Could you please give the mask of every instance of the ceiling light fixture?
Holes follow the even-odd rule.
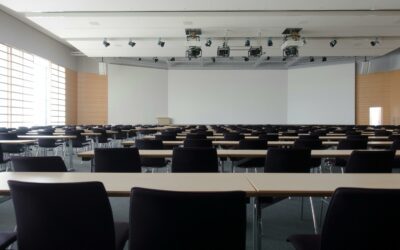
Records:
[[[332,39],[334,40],[330,41],[329,45],[330,43],[330,47],[332,47],[332,48],[336,46],[337,42],[337,40],[336,39]]]
[[[160,60],[156,57],[154,59],[155,64],[156,63]]]
[[[158,43],[158,44],[160,47],[164,47],[165,45],[165,41],[162,41],[161,38],[159,38]]]
[[[110,46],[110,42],[108,42],[106,38],[104,38],[103,43],[103,44],[106,48]]]
[[[212,43],[211,39],[208,39],[205,44],[206,47],[209,47],[213,44]]]
[[[249,61],[249,57],[243,57],[244,61],[247,62]]]
[[[246,39],[245,43],[245,47],[249,47],[250,45],[250,39]]]
[[[327,57],[322,57],[322,62],[326,62],[327,61]]]
[[[134,47],[136,45],[136,41],[135,43],[131,38],[128,43],[128,44],[130,47]]]
[[[176,61],[175,60],[175,57],[171,57],[170,60],[172,62]]]
[[[380,44],[380,40],[379,42],[378,38],[376,38],[370,42],[371,46],[375,47],[375,46]]]
[[[314,57],[310,57],[309,61],[312,62],[314,62],[315,58],[314,60]]]
[[[271,38],[269,38],[268,41],[268,46],[271,47],[273,46],[273,42]]]

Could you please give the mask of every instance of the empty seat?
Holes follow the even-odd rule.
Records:
[[[392,172],[393,161],[395,152],[390,150],[386,150],[382,151],[353,151],[349,159],[345,168],[345,173],[388,173]]]
[[[190,133],[186,135],[186,139],[193,139],[191,140],[196,139],[207,139],[207,135],[205,134],[198,134]]]
[[[95,162],[94,171],[97,172],[141,172],[141,165],[139,153],[137,148],[95,148],[95,154],[94,158]]]
[[[171,171],[174,172],[218,172],[218,161],[217,152],[215,148],[174,148],[173,151],[172,164]]]
[[[46,157],[13,157],[11,158],[13,166],[14,171],[19,172],[67,172],[66,166],[62,158],[58,156],[50,156]]]
[[[208,249],[231,250],[245,250],[246,234],[246,197],[244,192],[180,192],[153,190],[140,188],[133,188],[131,193],[130,226],[130,250],[203,250]]]
[[[243,135],[239,133],[225,133],[224,136],[224,140],[229,141],[239,141],[244,139],[245,138],[244,135]]]
[[[329,205],[322,231],[320,235],[294,235],[287,238],[297,250],[336,250],[340,249],[363,250],[394,249],[400,249],[400,243],[397,230],[393,230],[400,224],[400,217],[398,212],[400,209],[400,190],[376,189],[338,188],[335,192]]]
[[[211,140],[205,139],[186,139],[184,142],[183,146],[186,148],[212,148],[213,146],[213,144]]]
[[[140,150],[140,149],[149,150],[159,150],[164,148],[163,143],[161,140],[156,140],[140,139],[136,139],[135,142],[136,148]],[[154,168],[160,168],[164,167],[169,163],[164,159],[166,158],[151,158],[141,157],[141,163],[143,167],[150,167],[154,172]]]
[[[125,243],[128,237],[128,230],[129,228],[127,223],[114,223],[112,212],[108,197],[105,189],[102,183],[98,182],[76,183],[32,183],[13,181],[8,181],[10,188],[16,216],[18,240],[18,249],[23,250],[37,249],[46,250],[71,250],[69,249],[80,250],[92,249],[101,250],[122,250]]]

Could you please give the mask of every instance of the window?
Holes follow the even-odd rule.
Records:
[[[1,44],[0,45],[0,127],[12,127],[42,125],[54,125],[65,124],[65,68],[53,64],[47,60],[26,52]]]

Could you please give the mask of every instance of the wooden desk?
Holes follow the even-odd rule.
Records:
[[[0,144],[20,144],[24,145],[37,143],[36,142],[36,140],[0,140]]]
[[[165,190],[201,192],[213,191],[217,192],[222,191],[233,191],[237,190],[246,192],[248,196],[255,196],[255,190],[244,174],[238,174],[198,173],[193,174],[181,173],[157,173],[153,174],[143,173],[87,173],[69,172],[63,173],[3,172],[0,175],[0,195],[10,195],[7,180],[16,180],[30,182],[57,183],[96,181],[102,182],[105,186],[107,193],[111,196],[121,196],[130,197],[130,192],[132,187],[140,187]]]
[[[218,157],[232,157],[255,158],[261,158],[266,157],[267,150],[255,150],[233,149],[218,149],[217,151]],[[338,157],[349,157],[353,150],[330,150],[312,150],[311,154],[313,158],[323,158],[327,157],[331,158]],[[139,150],[140,157],[153,158],[172,158],[173,150],[164,149],[166,150]],[[78,156],[84,158],[89,158],[89,159],[94,157],[94,151],[87,151],[78,153]],[[400,157],[400,152],[399,149],[396,153],[396,157]]]
[[[69,158],[69,162],[68,167],[69,165],[69,170],[73,170],[73,155],[72,140],[76,138],[76,136],[74,135],[21,135],[17,137],[23,139],[57,139],[68,140],[68,146]]]

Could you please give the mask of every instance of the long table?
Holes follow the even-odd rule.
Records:
[[[212,141],[213,145],[230,146],[237,146],[239,145],[239,141],[233,141],[215,140],[217,141]],[[268,141],[268,146],[293,146],[295,142],[293,141]],[[392,145],[394,143],[391,141],[368,141],[368,146],[383,146],[388,147]],[[163,144],[167,146],[176,146],[183,145],[184,141],[183,141],[177,140],[179,141],[163,141]],[[322,145],[327,146],[337,146],[339,143],[339,141],[324,141],[323,140]],[[135,145],[135,141],[131,140],[127,140],[120,143],[124,146],[133,146]]]
[[[132,187],[141,187],[166,190],[200,192],[209,191],[213,192],[228,191],[243,191],[251,198],[251,202],[253,213],[253,233],[254,249],[261,250],[261,207],[258,198],[264,196],[331,196],[336,189],[340,187],[400,189],[400,174],[394,174],[284,174],[267,173],[263,174],[245,174],[195,173],[191,174],[177,173],[162,174],[126,173],[42,173],[4,172],[0,174],[0,195],[9,195],[10,191],[7,182],[9,180],[14,180],[30,182],[53,183],[98,181],[103,183],[109,196],[120,196],[129,197],[130,193]]]
[[[268,150],[256,150],[234,149],[218,149],[217,151],[218,157],[232,157],[255,158],[262,158],[266,156]],[[354,150],[333,150],[327,149],[325,150],[312,150],[310,155],[314,158],[335,157],[349,157]],[[170,158],[173,154],[173,150],[164,149],[162,150],[139,150],[140,157],[155,158]],[[94,151],[92,150],[78,153],[78,156],[83,158],[90,159],[94,157]],[[396,153],[396,157],[400,157],[400,149]]]

